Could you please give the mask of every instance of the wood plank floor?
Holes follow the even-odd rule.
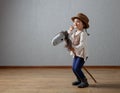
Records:
[[[120,69],[88,69],[91,74],[95,77],[98,82],[96,85],[89,75],[85,72],[86,77],[87,76],[90,86],[87,88],[82,89],[75,86],[72,86],[71,83],[72,82],[75,80],[75,77],[73,73],[72,72],[71,68],[62,68],[64,69],[58,68],[1,68],[0,71],[0,93],[120,93]]]

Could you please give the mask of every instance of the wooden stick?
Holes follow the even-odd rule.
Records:
[[[87,69],[83,66],[83,69],[88,73],[95,83],[97,83],[97,81],[95,79]]]

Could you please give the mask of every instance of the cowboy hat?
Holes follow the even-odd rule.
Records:
[[[82,21],[84,25],[84,27],[82,27],[86,29],[89,28],[89,21],[88,17],[84,14],[82,13],[78,13],[78,14],[70,19],[73,21],[75,20],[73,19],[78,19]]]

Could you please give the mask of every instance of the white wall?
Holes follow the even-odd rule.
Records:
[[[60,66],[67,65],[71,65],[72,63],[72,58],[64,47],[64,43],[63,43],[56,47],[51,46],[51,40],[56,34],[62,30],[67,30],[72,23],[73,22],[69,19],[75,15],[79,12],[82,12],[89,16],[90,22],[90,29],[88,29],[88,31],[91,35],[89,37],[88,43],[89,57],[88,62],[87,60],[86,65],[108,65],[106,66],[113,65],[119,65],[120,67],[120,48],[119,50],[120,44],[120,10],[120,0],[0,0],[0,65],[3,66],[45,66],[56,65]]]

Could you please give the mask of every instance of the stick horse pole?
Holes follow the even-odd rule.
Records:
[[[55,46],[64,41],[66,42],[65,48],[66,47],[70,52],[71,50],[73,47],[72,48],[72,43],[70,39],[69,40],[69,35],[67,31],[62,31],[56,35],[52,40],[52,45]],[[88,73],[95,83],[97,83],[97,81],[95,79],[88,70],[84,67],[82,68]],[[75,54],[75,52],[73,50],[72,52]]]

